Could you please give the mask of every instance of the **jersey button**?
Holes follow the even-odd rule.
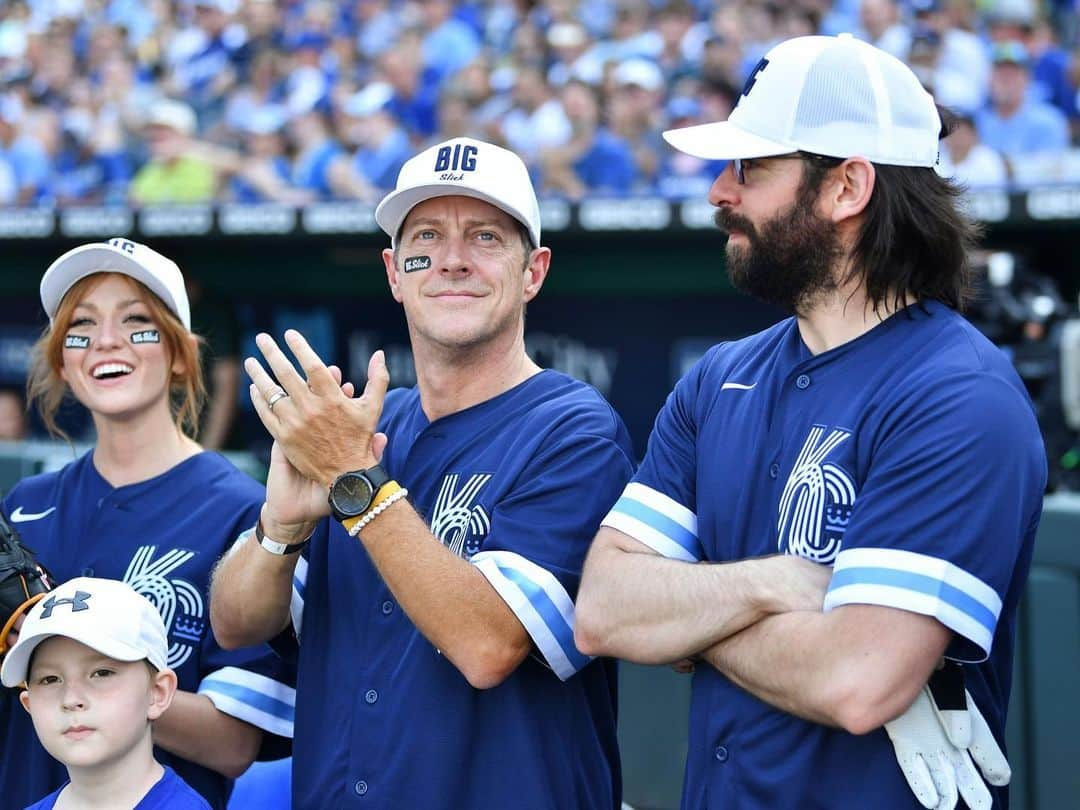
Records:
[[[373,704],[377,702],[378,698],[378,692],[372,688],[365,693],[365,701],[369,704]]]
[[[358,780],[354,786],[354,790],[357,795],[361,796],[365,795],[368,791],[368,784],[363,780]]]
[[[769,468],[769,474],[770,478],[775,479],[779,476],[780,468],[777,463],[772,463]]]
[[[728,750],[725,746],[721,745],[716,747],[715,752],[715,756],[716,760],[722,763],[726,762],[729,758],[729,754]]]
[[[804,390],[810,386],[811,381],[808,375],[803,374],[798,376],[796,380],[796,384],[797,388]]]
[[[381,610],[383,614],[388,616],[393,612],[394,608],[394,604],[391,600],[382,601]]]

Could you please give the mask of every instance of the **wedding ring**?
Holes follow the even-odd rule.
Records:
[[[268,408],[272,411],[276,403],[282,399],[289,396],[280,386],[276,391],[267,398],[267,402]]]

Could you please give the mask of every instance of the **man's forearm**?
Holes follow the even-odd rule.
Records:
[[[275,555],[260,547],[252,535],[238,541],[222,559],[214,570],[211,585],[210,618],[216,639],[223,648],[230,649],[257,644],[275,637],[288,625],[293,577],[299,554]],[[273,538],[289,541],[295,538],[275,537]]]
[[[952,634],[932,617],[871,605],[851,605],[826,613],[800,611],[771,616],[706,650],[701,657],[742,688],[779,709],[819,724],[841,727],[853,733],[866,733],[902,713],[910,704],[944,652]]]
[[[824,571],[818,585],[788,574],[795,564],[813,565],[804,561],[783,560],[779,557],[752,559],[728,564],[690,563],[663,558],[625,535],[605,527],[591,548],[577,602],[577,631],[574,638],[581,650],[592,655],[609,655],[645,664],[669,663],[696,654],[774,612],[794,609],[804,602],[806,607],[819,607],[828,573]]]

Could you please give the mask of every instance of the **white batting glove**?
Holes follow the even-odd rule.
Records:
[[[941,689],[943,680],[952,680],[951,687],[964,697],[959,700],[949,700],[944,709],[938,709],[929,685],[921,690],[915,701],[904,714],[884,726],[895,748],[898,763],[914,795],[927,810],[952,810],[961,795],[971,810],[991,810],[992,798],[979,770],[991,785],[1006,785],[1011,777],[1011,770],[1005,757],[969,694],[963,689],[962,672],[957,666],[952,673],[938,677],[937,691],[945,698],[948,689]]]

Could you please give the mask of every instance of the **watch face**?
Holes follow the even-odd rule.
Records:
[[[339,512],[349,515],[356,515],[362,513],[369,505],[374,494],[370,482],[363,476],[355,474],[341,476],[335,483],[332,492],[332,499],[333,505]]]

